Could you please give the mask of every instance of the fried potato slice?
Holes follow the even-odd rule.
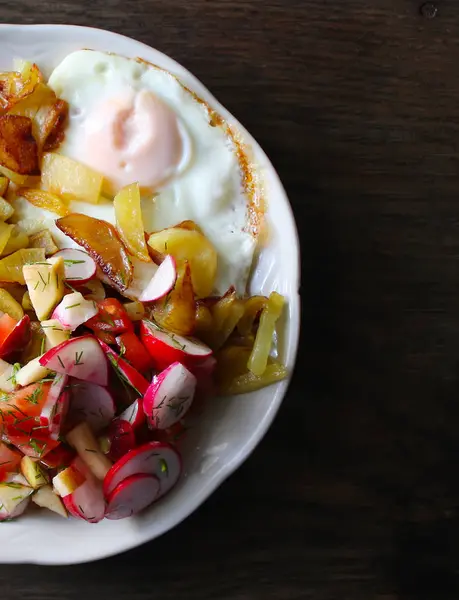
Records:
[[[24,316],[24,311],[21,305],[7,290],[0,287],[0,309],[3,313],[7,313],[9,316],[18,321]]]
[[[6,112],[14,106],[32,94],[36,88],[42,81],[43,77],[39,69],[36,64],[27,63],[24,67],[22,73],[12,71],[0,74],[0,109]]]
[[[16,115],[7,115],[0,115],[0,163],[8,169],[22,175],[36,175],[40,173],[38,158],[38,153],[37,144],[32,134],[32,122],[29,118]]]
[[[116,229],[110,224],[105,221],[94,218],[78,213],[73,213],[55,221],[58,228],[86,250],[116,287],[122,291],[129,287],[133,277],[133,269],[126,250],[118,235]]]
[[[33,205],[39,208],[43,208],[60,216],[67,216],[70,212],[66,203],[57,195],[44,190],[33,188],[26,188],[24,187],[17,190],[17,196],[21,196]]]
[[[133,183],[122,188],[114,198],[114,206],[117,228],[124,243],[131,254],[143,262],[152,262],[148,252],[144,232],[140,199],[140,192],[138,183]]]

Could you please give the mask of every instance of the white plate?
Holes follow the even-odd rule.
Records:
[[[188,436],[184,450],[184,476],[174,490],[165,498],[140,516],[120,521],[104,521],[96,526],[72,519],[65,520],[43,510],[24,517],[15,522],[0,524],[0,563],[70,564],[89,561],[113,555],[144,543],[166,532],[189,515],[245,460],[262,438],[273,420],[287,389],[288,381],[283,382],[249,395],[215,401]],[[251,284],[253,291],[265,293],[275,290],[288,297],[288,309],[279,346],[279,354],[289,369],[293,369],[297,348],[300,321],[299,296],[299,240],[289,202],[273,167],[257,143],[245,130],[218,102],[200,82],[179,64],[163,54],[134,40],[104,30],[60,25],[0,25],[0,70],[11,70],[13,58],[33,59],[47,75],[67,53],[83,48],[114,52],[130,57],[141,57],[178,75],[185,84],[212,105],[229,121],[236,125],[252,148],[255,160],[264,178],[269,209],[268,216],[272,231],[269,247],[261,252]]]

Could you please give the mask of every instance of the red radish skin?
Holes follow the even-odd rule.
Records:
[[[47,351],[40,359],[40,364],[59,373],[70,375],[78,379],[87,381],[104,386],[108,385],[108,366],[106,357],[97,340],[91,335],[72,338]]]
[[[105,477],[103,485],[105,497],[110,497],[111,494],[120,483],[127,478],[133,475],[143,474],[154,475],[160,480],[160,491],[157,499],[165,495],[177,482],[180,476],[182,469],[182,462],[179,452],[171,445],[163,442],[153,441],[145,444],[129,452],[114,464]]]
[[[66,508],[71,515],[75,517],[86,521],[90,523],[98,523],[104,518],[106,509],[105,499],[102,490],[102,486],[94,478],[89,478],[71,494],[62,499]]]
[[[128,407],[120,414],[119,418],[130,423],[134,430],[136,430],[144,424],[146,419],[144,410],[143,409],[143,399],[139,398],[132,404]]]
[[[183,418],[190,407],[193,400],[197,381],[195,376],[180,363],[176,362],[171,365],[154,378],[144,397],[143,404],[144,409],[150,428],[155,429],[168,429]]]
[[[69,408],[70,400],[70,393],[66,390],[60,395],[56,404],[56,409],[53,417],[48,427],[49,429],[51,439],[58,440],[61,432],[61,429],[66,419]]]
[[[167,255],[162,262],[145,288],[139,296],[139,301],[144,302],[152,302],[160,299],[166,296],[174,286],[177,278],[177,267],[175,259],[171,255]]]
[[[88,321],[98,314],[98,309],[96,303],[91,300],[86,300],[80,292],[76,292],[66,295],[55,309],[52,315],[52,319],[58,320],[62,327],[71,331],[74,331],[75,329]]]
[[[118,375],[135,390],[142,396],[144,395],[149,386],[149,382],[133,367],[119,356],[115,351],[102,341],[98,340],[99,345],[105,353],[108,359]]]
[[[58,251],[53,257],[61,257],[64,259],[65,279],[69,281],[75,281],[79,283],[82,283],[91,279],[96,276],[96,263],[87,253],[81,250],[68,248]]]
[[[145,474],[137,474],[127,478],[120,483],[110,495],[107,502],[106,518],[112,520],[117,520],[130,517],[142,511],[155,501],[160,491],[160,481],[156,476]]]
[[[97,433],[109,425],[115,416],[116,410],[116,406],[113,397],[106,387],[91,383],[72,379],[70,383],[71,397],[67,421],[68,428],[72,428],[83,421],[87,422],[93,432]]]
[[[143,320],[140,326],[140,334],[141,340],[150,354],[154,362],[154,366],[157,370],[162,371],[175,362],[179,362],[190,368],[203,362],[212,355],[212,350],[200,341],[169,333],[164,330],[157,328],[149,321]]]
[[[130,451],[134,449],[136,445],[136,439],[133,427],[128,421],[122,420],[120,417],[113,420],[108,429],[107,435],[109,447],[107,455],[112,462],[115,462]]]

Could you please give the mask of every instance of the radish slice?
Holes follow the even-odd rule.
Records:
[[[40,359],[40,364],[58,373],[67,374],[79,379],[106,386],[108,382],[108,367],[107,360],[104,353],[96,339],[92,335],[88,335],[70,339],[47,351]]]
[[[122,412],[119,417],[120,420],[124,420],[131,424],[134,430],[141,426],[145,421],[145,413],[143,407],[143,399],[139,398]]]
[[[108,445],[108,449],[107,456],[111,461],[115,462],[136,447],[136,437],[132,425],[127,421],[120,419],[122,418],[117,418],[112,421],[109,427],[106,438]]]
[[[188,410],[193,400],[197,382],[196,377],[180,363],[175,362],[157,376],[155,376],[144,397],[143,404],[144,410],[147,417],[150,428],[157,429],[166,429],[172,426],[180,420]]]
[[[18,503],[14,509],[10,512],[7,511],[4,506],[1,506],[0,511],[0,521],[7,521],[13,519],[15,519],[23,514],[27,508],[30,500],[30,496],[23,500]]]
[[[167,255],[142,293],[140,294],[139,299],[142,302],[151,302],[162,298],[168,294],[170,290],[174,287],[177,276],[176,260],[171,255]]]
[[[64,260],[65,279],[71,281],[75,281],[82,283],[94,277],[96,273],[96,264],[90,255],[81,250],[68,248],[58,251],[53,258],[61,256]]]
[[[68,376],[64,374],[57,374],[49,390],[47,398],[40,415],[40,421],[41,425],[48,426],[52,439],[57,439],[60,433],[60,429],[67,413],[68,407],[69,395],[64,391],[68,380]]]
[[[160,481],[156,476],[145,474],[137,474],[127,478],[120,483],[110,495],[106,513],[106,518],[112,520],[118,520],[132,516],[140,512],[155,501],[160,491]]]
[[[158,327],[153,321],[143,320],[140,326],[140,336],[142,341],[153,359],[155,368],[162,371],[174,362],[180,362],[189,368],[195,365],[199,364],[212,355],[212,350],[207,346],[198,340],[170,333]]]
[[[98,308],[94,301],[90,300],[86,300],[80,292],[75,292],[64,296],[60,304],[53,310],[52,319],[57,319],[64,328],[73,331],[78,327],[93,317],[98,314]]]
[[[87,422],[92,431],[96,433],[108,426],[114,417],[116,412],[116,406],[113,397],[106,388],[94,383],[78,381],[72,381],[71,386],[71,396],[70,407],[68,415],[68,423],[73,427],[83,421]]]
[[[153,441],[145,444],[129,452],[114,464],[105,477],[103,485],[105,497],[110,497],[111,494],[122,481],[133,475],[144,474],[155,475],[160,481],[160,490],[157,499],[167,493],[177,482],[181,473],[182,467],[182,463],[180,455],[176,449],[170,444],[163,442]]]
[[[71,494],[63,498],[64,505],[70,514],[75,517],[91,523],[97,523],[103,519],[105,515],[106,505],[101,484],[92,478],[89,478]]]
[[[104,342],[101,340],[97,340],[105,354],[118,375],[122,380],[130,385],[141,396],[146,392],[149,386],[149,382],[133,367]]]

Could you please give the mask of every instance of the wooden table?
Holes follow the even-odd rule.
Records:
[[[2,21],[32,23],[54,22],[99,26],[130,35],[169,54],[194,72],[251,131],[271,157],[284,182],[296,214],[302,240],[304,319],[298,371],[277,421],[253,456],[200,510],[173,531],[145,547],[105,562],[66,568],[0,567],[0,591],[5,600],[68,600],[72,599],[159,600],[361,600],[456,599],[459,589],[458,463],[459,453],[459,69],[459,4],[453,0],[438,0],[437,6],[421,6],[418,0],[173,0],[43,1],[19,0],[2,5]]]

